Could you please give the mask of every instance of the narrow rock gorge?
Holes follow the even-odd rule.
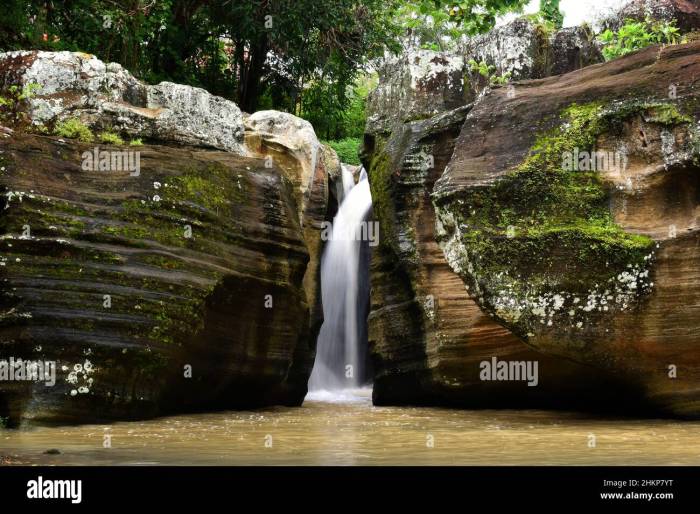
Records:
[[[78,423],[145,418],[188,412],[303,404],[324,318],[321,281],[324,230],[355,181],[366,174],[363,194],[353,228],[365,222],[368,211],[379,226],[378,245],[349,244],[352,260],[334,254],[336,283],[353,285],[358,304],[337,315],[336,324],[364,313],[369,261],[370,304],[367,324],[353,325],[354,366],[364,374],[344,383],[341,344],[332,353],[338,383],[358,388],[371,379],[373,404],[525,409],[540,408],[700,418],[700,105],[700,44],[694,36],[696,8],[675,0],[653,14],[660,19],[683,12],[687,43],[652,46],[606,63],[590,26],[554,29],[521,17],[480,36],[462,38],[444,51],[413,47],[378,64],[379,82],[368,97],[360,166],[352,174],[331,147],[321,143],[309,121],[273,109],[244,114],[236,104],[199,88],[169,82],[147,85],[119,65],[79,52],[14,51],[0,54],[0,91],[31,89],[13,112],[15,126],[0,127],[0,357],[58,363],[57,385],[15,381],[0,381],[0,415],[11,426],[35,423]],[[537,363],[535,381],[484,379],[484,362]],[[642,1],[629,5],[625,15],[639,20],[649,7]]]

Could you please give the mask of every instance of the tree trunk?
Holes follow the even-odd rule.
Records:
[[[243,67],[243,72],[241,76],[241,83],[239,89],[238,105],[245,112],[252,113],[256,110],[261,92],[260,87],[264,64],[267,56],[268,49],[267,38],[263,34],[262,38],[250,46],[247,65]]]

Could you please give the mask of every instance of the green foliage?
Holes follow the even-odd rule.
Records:
[[[109,131],[106,131],[99,134],[98,138],[101,143],[121,146],[125,144],[124,140],[117,134]]]
[[[0,13],[0,50],[25,48],[78,51],[94,54],[104,61],[120,63],[138,77],[150,82],[165,80],[202,87],[213,93],[233,100],[247,113],[262,107],[288,111],[311,120],[322,138],[334,140],[358,136],[364,123],[365,79],[368,63],[389,51],[397,52],[406,38],[420,39],[427,47],[440,48],[448,38],[485,31],[492,27],[498,14],[520,9],[528,0],[317,0],[160,0],[156,2],[149,0],[6,0]]]
[[[478,73],[482,76],[488,79],[490,85],[503,85],[508,83],[512,76],[510,71],[500,75],[495,75],[496,67],[492,65],[488,65],[485,61],[477,62],[473,59],[470,59],[468,63],[472,72]]]
[[[400,25],[404,29],[412,44],[417,44],[433,50],[442,50],[451,41],[456,41],[461,35],[472,35],[488,31],[494,26],[497,16],[512,11],[522,12],[523,6],[527,4],[529,0],[407,0],[400,3],[396,11],[396,17]]]
[[[603,44],[603,54],[606,60],[614,59],[653,44],[677,44],[683,41],[674,20],[670,22],[652,20],[648,18],[643,21],[627,20],[619,30],[615,31],[608,29],[598,36],[599,41]]]
[[[539,13],[544,21],[552,24],[557,29],[561,28],[563,24],[563,15],[559,8],[560,0],[540,0],[540,6]]]
[[[54,135],[75,139],[77,139],[82,142],[88,143],[93,141],[94,137],[90,129],[77,118],[73,118],[63,122],[59,122],[54,129]]]
[[[8,124],[15,127],[19,127],[27,118],[26,112],[21,109],[27,100],[31,99],[41,87],[38,83],[30,83],[22,87],[14,85],[8,87],[5,94],[0,96],[0,122]]]
[[[25,49],[32,46],[31,42],[34,38],[34,28],[30,22],[31,10],[26,0],[4,0],[0,14],[0,51],[6,51],[18,49]]]
[[[367,98],[369,91],[376,87],[377,75],[361,74],[346,94],[347,101],[343,103],[332,101],[337,97],[327,89],[331,87],[330,83],[316,82],[305,91],[303,102],[303,110],[298,114],[303,118],[311,122],[319,138],[330,140],[339,140],[347,138],[358,138],[363,136],[366,116],[365,112]]]
[[[138,138],[131,140],[129,143],[130,146],[142,146],[143,144],[142,140],[141,138]]]
[[[355,165],[359,165],[361,164],[358,153],[362,140],[359,138],[346,138],[341,140],[329,141],[322,141],[334,149],[343,163]]]

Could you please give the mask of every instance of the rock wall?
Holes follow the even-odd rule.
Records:
[[[512,22],[497,28],[486,34],[467,39],[461,50],[467,64],[472,59],[478,63],[484,62],[494,67],[493,74],[497,76],[510,75],[511,80],[518,80],[540,78],[569,72],[593,64],[603,62],[603,57],[595,42],[595,36],[587,26],[572,27],[551,32],[543,26],[524,19],[517,19]],[[468,85],[470,98],[475,98],[489,82],[467,66]]]
[[[472,107],[468,105],[431,118],[406,124],[386,141],[381,140],[371,149],[369,165],[375,217],[380,221],[380,246],[374,249],[371,268],[372,300],[369,318],[369,343],[375,372],[373,394],[374,403],[380,405],[405,404],[435,404],[474,408],[517,407],[552,407],[610,409],[631,389],[607,373],[533,350],[481,309],[460,278],[450,267],[437,241],[435,232],[436,218],[431,198],[433,186],[451,159],[460,130]],[[479,379],[480,363],[494,357],[500,360],[538,361],[540,381],[535,388],[523,382],[485,382]],[[603,393],[607,394],[607,402],[599,402]]]
[[[453,50],[442,52],[424,49],[410,48],[398,56],[388,56],[378,69],[379,85],[368,97],[366,131],[368,135],[387,134],[403,123],[428,118],[470,103],[489,85],[489,79],[471,68],[470,61],[483,62],[493,67],[491,74],[498,77],[509,74],[513,80],[537,78],[569,72],[604,60],[589,29],[584,27],[569,28],[550,33],[544,28],[525,19],[518,19],[483,35],[470,38]]]
[[[629,19],[640,21],[650,18],[655,20],[674,21],[682,33],[686,33],[700,30],[700,6],[697,1],[691,0],[632,0],[626,4],[618,11],[603,21],[603,27],[617,30]]]
[[[700,71],[700,41],[690,44],[661,48],[653,46],[630,56],[559,77],[517,84],[512,99],[502,90],[495,90],[470,111],[456,144],[453,158],[434,188],[433,198],[438,212],[438,237],[450,266],[460,275],[482,309],[534,348],[609,371],[644,391],[645,401],[663,412],[696,417],[700,415],[697,386],[700,375],[700,231],[698,99],[695,81]],[[608,158],[607,164],[595,169],[587,167],[568,169],[563,158],[591,150]]]
[[[245,408],[275,404],[300,405],[306,393],[321,316],[318,272],[321,247],[319,226],[335,208],[329,200],[329,177],[339,177],[340,164],[333,150],[321,145],[306,122],[280,112],[257,113],[244,125],[244,116],[234,104],[195,88],[173,84],[144,86],[119,67],[82,54],[35,52],[0,54],[0,81],[2,85],[40,83],[43,89],[26,104],[30,125],[0,133],[0,185],[2,192],[0,235],[0,360],[56,361],[58,369],[56,385],[0,380],[0,414],[14,424],[30,422],[79,422],[139,418],[191,410]],[[142,146],[116,146],[45,135],[57,122],[77,118],[96,133],[107,128],[125,138],[144,138]],[[139,161],[138,172],[113,166],[111,159],[126,152]],[[96,151],[110,156],[104,169],[85,165]]]
[[[539,68],[545,75],[584,67],[568,74],[490,88],[473,103],[450,109],[444,92],[452,81],[447,74],[427,96],[422,88],[399,94],[398,72],[381,77],[377,99],[390,90],[397,96],[425,96],[408,104],[418,109],[397,117],[391,101],[371,103],[370,120],[384,120],[367,128],[362,158],[369,172],[375,215],[381,224],[380,247],[373,252],[370,329],[370,347],[375,366],[375,404],[428,404],[468,406],[559,406],[669,414],[696,417],[700,414],[693,392],[700,371],[694,346],[700,343],[698,320],[697,188],[694,74],[699,59],[696,45],[652,49],[609,63],[588,67],[561,41],[554,48],[564,66]],[[602,149],[608,154],[623,153],[629,160],[626,175],[584,173],[552,181],[548,166],[561,160],[570,143]],[[521,382],[482,381],[479,364],[494,357],[501,361],[538,361],[540,382],[536,388]],[[497,45],[480,44],[492,57],[505,50]],[[521,66],[528,78],[538,78],[537,66]],[[576,30],[560,31],[563,41],[576,41]],[[527,173],[506,182],[508,175],[522,167]],[[595,311],[595,323],[577,316]],[[673,316],[674,324],[662,324],[664,316]],[[670,377],[682,367],[684,379]],[[437,115],[419,106],[434,105]],[[428,84],[416,76],[410,84]],[[626,312],[612,309],[618,300]],[[498,41],[493,33],[483,39]]]

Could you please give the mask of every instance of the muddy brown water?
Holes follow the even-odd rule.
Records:
[[[41,427],[19,430],[0,429],[0,462],[7,464],[68,465],[700,465],[700,423],[671,420],[608,419],[567,412],[528,410],[457,410],[453,409],[371,406],[369,390],[341,396],[319,394],[307,399],[301,408],[278,407],[254,411],[238,411],[174,416],[145,421],[63,427]],[[49,449],[57,449],[61,454],[45,454]],[[105,439],[111,439],[111,448],[104,448]]]

